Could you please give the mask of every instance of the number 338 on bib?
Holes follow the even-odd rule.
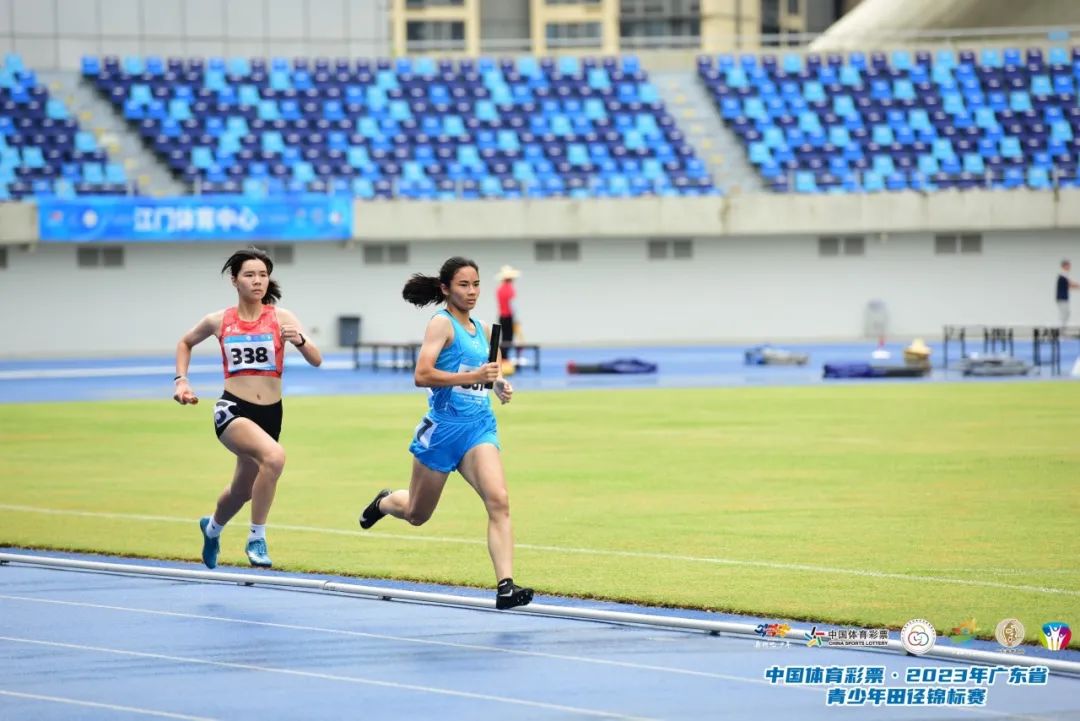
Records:
[[[259,370],[272,371],[276,369],[276,357],[273,338],[272,334],[255,334],[253,335],[239,335],[229,336],[224,339],[226,357],[230,372],[245,370]]]

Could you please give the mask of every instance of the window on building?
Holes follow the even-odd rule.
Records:
[[[364,244],[363,249],[363,263],[369,265],[385,264],[400,265],[408,264],[408,245],[403,243],[390,243],[386,244]]]
[[[620,36],[629,47],[673,47],[697,45],[700,41],[701,27],[701,13],[699,0],[620,0]]]
[[[982,234],[967,233],[969,234],[939,234],[935,236],[935,253],[940,255],[949,254],[982,254]]]
[[[847,236],[843,238],[843,251],[844,255],[855,255],[860,256],[865,254],[865,238],[862,236]]]
[[[818,238],[819,257],[833,257],[841,255],[852,256],[860,256],[865,254],[865,238],[861,236],[823,236]]]
[[[586,22],[582,23],[547,23],[546,28],[547,45],[554,47],[594,47],[600,45],[601,35],[601,24],[597,22]]]
[[[385,246],[381,245],[375,245],[367,244],[363,246],[363,262],[368,265],[377,264],[381,264],[385,262]]]
[[[547,242],[537,242],[534,247],[535,259],[539,262],[550,262],[555,260],[555,244]]]
[[[761,0],[761,35],[774,36],[780,33],[780,23],[779,0]]]
[[[664,239],[648,240],[647,247],[647,259],[652,260],[677,259],[691,259],[693,256],[693,245],[691,240],[687,239],[670,240]]]
[[[101,249],[101,265],[104,267],[123,267],[124,263],[123,247],[106,247]]]
[[[124,250],[122,246],[79,246],[76,251],[77,267],[82,268],[113,267],[124,267]]]
[[[288,265],[294,264],[294,245],[271,245],[266,248],[267,253],[270,257],[275,266]]]
[[[534,257],[539,262],[575,262],[580,260],[580,243],[576,241],[563,241],[559,242],[541,241],[534,244]]]
[[[819,256],[826,257],[838,256],[840,253],[840,238],[833,236],[824,236],[818,238],[818,244]]]
[[[464,50],[464,21],[408,21],[406,25],[406,32],[407,48],[411,51],[422,52],[428,50]]]
[[[953,235],[937,235],[935,238],[935,254],[955,254],[957,251],[957,236]]]
[[[432,7],[448,7],[446,6],[460,7],[464,5],[464,0],[406,0],[406,8],[412,10],[417,10]]]

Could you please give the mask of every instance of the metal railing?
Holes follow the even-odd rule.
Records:
[[[954,173],[946,173],[944,179],[938,174],[929,174],[918,171],[904,173],[908,179],[907,187],[900,189],[927,194],[950,189],[1008,189],[1057,190],[1067,187],[1080,187],[1080,168],[1071,169],[1055,166],[1048,171],[1048,187],[1034,187],[1028,185],[1027,166],[1018,166],[1023,168],[1021,176],[987,169],[982,173],[966,173],[960,176]],[[888,174],[873,171],[859,170],[852,174],[860,189],[854,193],[897,192],[887,187]],[[801,193],[796,187],[797,176],[802,172],[815,173],[811,170],[790,170],[783,175],[788,185],[783,191],[789,193]],[[869,172],[881,178],[885,186],[877,190],[868,190],[863,187],[863,181]],[[814,179],[818,193],[845,186],[844,181],[838,178],[835,182]],[[964,188],[939,188],[934,184],[943,181],[951,184],[966,183]],[[767,178],[764,183],[771,190],[777,190]],[[971,175],[976,176],[977,182],[973,185],[968,185],[972,180]],[[918,182],[920,187],[911,187],[911,182]],[[813,190],[802,194],[813,194]]]
[[[419,591],[382,586],[372,586],[342,581],[264,573],[232,572],[82,560],[16,553],[0,553],[0,566],[11,564],[155,578],[164,578],[190,582],[212,582],[282,589],[305,589],[311,592],[341,594],[383,601],[407,601],[469,609],[490,610],[496,605],[492,599],[446,593]],[[559,604],[533,603],[513,609],[511,613],[603,623],[632,625],[702,633],[717,636],[722,634],[747,639],[762,638],[758,622],[721,621],[662,613],[637,613]],[[1080,676],[1080,663],[1063,659],[1031,656],[940,645],[922,654],[920,658],[937,658],[966,663],[1001,664],[1011,666],[1043,666],[1056,673]],[[791,627],[786,636],[805,642],[820,636],[816,626],[810,627]],[[898,654],[908,654],[900,640],[888,639],[880,651]],[[855,647],[825,645],[825,648],[841,651],[861,649]]]

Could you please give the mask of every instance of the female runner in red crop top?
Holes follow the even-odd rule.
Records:
[[[221,528],[251,499],[251,529],[245,551],[252,566],[271,567],[266,544],[265,525],[285,461],[285,453],[278,441],[282,422],[282,379],[285,341],[292,343],[313,367],[322,364],[321,352],[303,333],[296,315],[274,304],[282,297],[280,287],[270,277],[274,265],[268,255],[255,248],[235,252],[224,264],[222,273],[229,271],[238,294],[237,306],[208,314],[177,343],[174,399],[183,406],[199,402],[186,376],[193,347],[213,335],[220,341],[225,378],[223,394],[215,406],[214,421],[216,434],[223,445],[238,457],[233,479],[220,496],[213,514],[199,520],[203,541],[202,560],[209,569],[217,566]]]

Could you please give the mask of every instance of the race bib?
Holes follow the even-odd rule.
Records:
[[[454,387],[452,392],[462,395],[476,397],[485,397],[488,389],[485,388],[483,383],[474,384]],[[479,368],[479,366],[468,365],[463,363],[459,365],[458,372],[461,373],[471,372]]]
[[[227,336],[224,340],[224,345],[227,364],[230,373],[253,370],[262,371],[277,371],[276,357],[273,334],[239,335]]]

